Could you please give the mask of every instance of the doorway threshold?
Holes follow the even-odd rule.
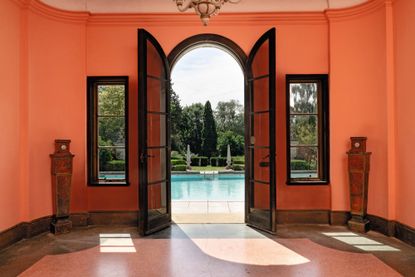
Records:
[[[244,223],[244,201],[172,201],[172,220],[176,223],[193,223],[197,224],[204,223]]]

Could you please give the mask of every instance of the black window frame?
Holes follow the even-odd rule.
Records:
[[[330,171],[329,138],[330,140],[329,131],[329,79],[328,74],[286,74],[286,143],[287,177],[286,185],[328,185],[330,182]],[[290,136],[291,132],[290,127],[290,118],[291,114],[290,109],[290,83],[306,83],[315,82],[320,84],[318,94],[318,134],[318,144],[319,149],[318,153],[319,157],[319,169],[317,178],[291,178],[291,143]]]
[[[106,186],[129,186],[129,123],[128,119],[129,115],[128,109],[129,91],[129,76],[88,76],[87,79],[87,156],[88,186],[97,186],[101,187]],[[125,110],[124,114],[125,122],[125,180],[122,181],[108,180],[103,181],[98,178],[98,163],[96,151],[98,147],[97,127],[97,117],[98,111],[97,102],[98,100],[97,85],[125,85]]]

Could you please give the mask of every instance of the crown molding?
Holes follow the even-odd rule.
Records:
[[[35,13],[50,19],[58,21],[96,25],[114,25],[167,26],[173,24],[180,26],[196,26],[200,25],[200,21],[198,17],[193,14],[185,13],[96,13],[68,11],[49,6],[38,0],[10,0],[18,5],[22,8],[26,8]],[[374,12],[385,6],[393,4],[396,0],[369,0],[369,1],[352,7],[337,9],[329,9],[322,12],[280,12],[244,13],[222,13],[212,19],[208,26],[225,25],[278,25],[287,24],[291,25],[314,24],[327,24],[328,21],[333,22],[346,20]]]
[[[327,21],[323,13],[319,12],[307,12],[285,13],[221,13],[220,16],[215,17],[209,22],[209,26],[221,25],[262,25],[267,24],[271,25],[280,24],[326,24]],[[88,20],[88,24],[97,25],[105,25],[109,24],[114,25],[137,25],[137,24],[149,26],[165,26],[171,24],[187,26],[201,26],[199,18],[193,14],[161,13],[148,13],[144,14],[91,14]]]
[[[379,10],[384,7],[388,2],[392,2],[392,0],[370,0],[370,1],[351,7],[339,9],[335,9],[325,10],[325,14],[330,22],[342,21],[352,19],[360,16],[369,14]]]

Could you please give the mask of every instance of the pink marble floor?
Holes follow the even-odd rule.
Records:
[[[241,224],[204,226],[196,224],[184,224],[178,226],[166,236],[156,236],[141,238],[131,238],[129,234],[100,234],[100,245],[89,249],[67,254],[45,256],[40,260],[20,275],[23,276],[177,276],[311,276],[377,276],[402,276],[371,254],[361,253],[354,253],[337,250],[323,246],[304,238],[297,239],[269,237]]]

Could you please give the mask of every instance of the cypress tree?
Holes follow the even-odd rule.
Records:
[[[205,156],[210,157],[215,154],[216,149],[217,145],[217,139],[216,126],[211,105],[209,101],[207,101],[204,107],[203,119],[202,140],[202,152]]]

